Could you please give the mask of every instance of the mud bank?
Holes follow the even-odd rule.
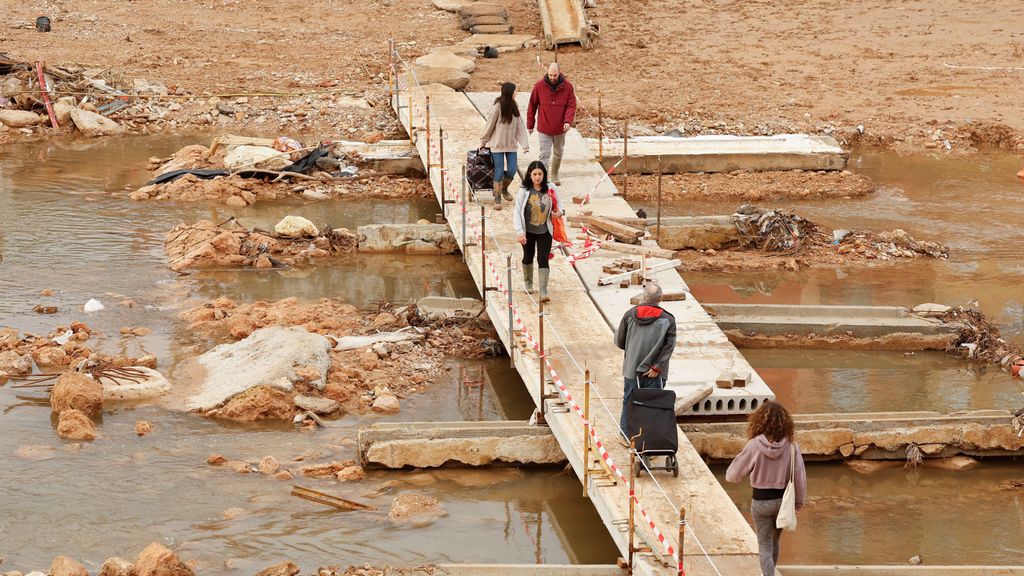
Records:
[[[286,391],[262,386],[237,395],[222,406],[206,412],[211,416],[239,420],[289,419],[299,412],[300,395],[334,401],[338,406],[330,412],[393,413],[400,411],[400,400],[424,390],[437,381],[445,369],[443,362],[446,357],[480,358],[501,353],[494,330],[485,319],[472,318],[430,319],[420,315],[415,305],[401,306],[383,304],[378,311],[365,313],[339,300],[323,299],[314,303],[300,303],[296,298],[240,305],[224,297],[182,314],[191,329],[210,338],[211,342],[231,342],[245,339],[261,328],[272,326],[295,327],[326,337],[330,345],[330,360],[322,387],[313,384],[319,375],[298,370],[295,389]],[[406,332],[409,337],[390,342],[380,340],[380,333]]]
[[[899,333],[876,337],[862,338],[846,335],[772,335],[749,333],[738,330],[726,330],[725,333],[731,343],[741,348],[792,349],[861,350],[946,350],[956,338],[956,336],[944,335],[932,335],[909,333]]]
[[[729,200],[759,202],[783,199],[846,199],[867,196],[877,189],[869,177],[847,171],[836,172],[826,171],[782,171],[778,172],[747,172],[692,174],[674,174],[662,176],[662,202],[676,202],[690,200]],[[657,200],[657,176],[647,175],[631,175],[624,177],[620,174],[612,178],[617,188],[622,191],[626,182],[626,199],[632,201],[653,202]]]

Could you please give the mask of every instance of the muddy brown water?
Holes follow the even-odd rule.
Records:
[[[98,441],[79,445],[57,439],[44,392],[0,386],[0,549],[4,569],[46,569],[54,556],[65,553],[82,561],[93,572],[109,556],[133,558],[151,541],[163,542],[211,573],[251,573],[287,558],[309,571],[326,564],[386,563],[408,565],[436,562],[613,563],[615,549],[594,510],[581,496],[578,481],[555,470],[520,471],[512,468],[480,471],[372,472],[359,484],[305,478],[293,482],[379,506],[377,513],[340,513],[288,495],[292,483],[206,466],[210,453],[255,462],[269,454],[288,467],[300,466],[292,459],[314,450],[324,462],[355,457],[353,442],[358,426],[384,420],[483,420],[528,418],[532,403],[505,359],[470,362],[449,361],[450,374],[423,394],[404,400],[402,413],[388,418],[347,416],[334,422],[335,428],[311,434],[289,425],[243,425],[219,422],[150,407],[121,407],[105,413]],[[180,277],[165,269],[162,245],[164,232],[178,222],[205,218],[219,221],[234,213],[244,225],[268,227],[288,213],[342,228],[377,222],[409,222],[432,217],[436,207],[429,201],[275,202],[233,211],[197,203],[138,203],[108,195],[137,187],[149,178],[145,159],[169,154],[186,144],[210,140],[206,134],[197,140],[155,136],[95,142],[75,141],[30,144],[0,152],[0,325],[43,334],[58,324],[80,319],[101,332],[89,343],[103,351],[158,354],[161,370],[173,376],[179,363],[204,350],[207,344],[191,335],[177,317],[183,309],[219,295],[241,300],[340,297],[362,308],[384,298],[402,302],[428,295],[476,296],[473,281],[458,257],[343,256],[309,267],[280,271],[206,271]],[[429,525],[392,527],[385,515],[395,494],[412,490],[439,498],[449,514]],[[488,384],[482,388],[464,387],[459,375],[461,364],[488,372]],[[121,339],[120,326],[150,326],[154,333],[142,338]],[[138,439],[132,429],[138,418],[153,422],[153,434]],[[93,315],[81,312],[88,298],[99,298],[107,308]],[[59,307],[56,315],[36,315],[31,310],[37,303]],[[44,287],[56,292],[51,298],[38,295]],[[128,298],[137,304],[132,309],[119,304]]]

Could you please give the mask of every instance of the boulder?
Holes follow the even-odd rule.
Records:
[[[85,135],[91,137],[118,135],[125,133],[126,129],[114,121],[107,118],[97,113],[86,110],[76,108],[70,112],[72,123]]]
[[[13,328],[4,327],[0,329],[0,347],[12,345],[20,341],[21,337],[19,331]]]
[[[462,90],[466,88],[470,81],[470,75],[456,68],[443,68],[414,65],[413,69],[415,73],[416,79],[421,85],[438,84],[444,85],[454,90]]]
[[[280,469],[280,465],[276,458],[272,456],[266,456],[260,461],[259,468],[260,474],[269,475],[273,475]]]
[[[61,412],[58,421],[57,432],[60,437],[70,440],[81,441],[91,441],[96,439],[97,435],[95,424],[83,412],[73,409],[66,409]]]
[[[240,145],[228,151],[224,159],[224,166],[230,170],[255,167],[270,170],[279,170],[291,164],[289,156],[271,148],[264,146]]]
[[[477,0],[433,0],[433,5],[438,9],[450,12],[457,12],[462,8],[469,5],[474,4]]]
[[[64,349],[59,346],[47,346],[49,347],[39,348],[33,351],[33,357],[38,365],[42,367],[53,367],[65,365],[67,359],[67,355]]]
[[[141,373],[145,376],[137,382],[122,381],[116,381],[101,376],[98,381],[102,384],[104,401],[132,401],[147,400],[157,398],[169,392],[172,388],[170,383],[162,374],[147,366],[132,366],[131,369]],[[155,356],[152,362],[155,366]]]
[[[338,481],[356,481],[361,480],[366,476],[363,468],[359,466],[349,466],[337,472],[336,477]]]
[[[47,117],[29,111],[0,109],[0,123],[10,128],[23,128],[42,124],[47,121]]]
[[[856,472],[863,474],[871,474],[883,469],[903,466],[905,462],[898,460],[847,460],[844,464]]]
[[[254,332],[239,342],[221,345],[199,357],[197,361],[206,371],[198,393],[186,399],[186,407],[191,410],[210,410],[223,405],[231,398],[245,391],[259,387],[267,387],[280,391],[292,392],[293,383],[302,379],[296,372],[297,366],[312,366],[319,370],[320,378],[309,383],[316,388],[324,389],[326,373],[331,363],[329,352],[330,344],[325,337],[311,333],[300,327],[267,327]]]
[[[76,107],[75,105],[64,102],[58,102],[53,105],[54,113],[61,127],[64,128],[69,127],[72,123],[71,113]]]
[[[88,572],[82,564],[67,556],[58,556],[52,561],[49,573],[50,576],[88,576]]]
[[[258,572],[255,576],[295,576],[300,573],[300,568],[294,563],[290,561],[285,561],[266,568]]]
[[[293,399],[291,393],[266,386],[259,386],[241,393],[230,398],[224,406],[207,412],[210,416],[244,422],[264,420],[291,420],[295,411]]]
[[[106,560],[102,566],[98,576],[135,576],[134,565],[130,562],[123,558],[117,557],[113,557]]]
[[[0,352],[0,371],[4,372],[9,375],[24,375],[32,372],[32,358],[28,355],[22,355],[12,350],[4,352]]]
[[[77,410],[92,418],[98,418],[102,415],[103,399],[103,387],[98,381],[83,373],[72,371],[66,371],[59,376],[50,395],[50,402],[53,414],[59,415],[65,410]]]
[[[973,469],[978,466],[978,461],[968,456],[960,455],[949,458],[929,459],[923,459],[922,465],[929,468],[933,468],[950,471],[964,471]]]
[[[274,230],[277,235],[290,238],[311,237],[315,237],[319,235],[319,230],[311,221],[305,218],[298,216],[289,215],[285,217],[275,225]]]
[[[388,513],[388,519],[398,524],[410,522],[420,525],[427,524],[440,517],[446,516],[447,512],[436,498],[414,493],[402,493],[395,498]]]
[[[20,96],[25,89],[24,82],[19,77],[12,75],[8,75],[0,84],[0,96],[13,100]]]
[[[144,436],[150,434],[152,431],[152,425],[150,422],[143,420],[138,420],[135,425],[135,431],[138,436]]]
[[[297,395],[294,400],[295,405],[304,410],[307,410],[316,414],[330,414],[335,412],[340,409],[340,403],[334,400],[327,398],[302,395]]]
[[[160,544],[153,542],[140,554],[135,566],[135,572],[137,576],[194,576],[194,572],[171,551]]]
[[[427,54],[416,59],[413,63],[418,66],[442,68],[453,68],[459,70],[468,74],[473,72],[476,66],[474,62],[470,59],[455,55],[454,53],[446,51],[440,51]]]

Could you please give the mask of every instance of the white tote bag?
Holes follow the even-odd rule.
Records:
[[[776,528],[791,531],[796,530],[797,522],[795,503],[795,462],[796,456],[795,445],[791,444],[791,456],[789,480],[783,494],[780,510],[777,516]]]

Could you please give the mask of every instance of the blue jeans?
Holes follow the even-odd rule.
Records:
[[[507,175],[509,179],[514,178],[517,172],[517,152],[492,152],[492,156],[494,164],[494,181],[499,182]]]
[[[650,378],[639,373],[637,378],[624,378],[624,389],[622,405],[622,410],[619,424],[623,434],[628,436],[627,423],[627,407],[631,399],[633,391],[639,388],[664,388],[665,384],[665,379],[663,375],[655,378]]]

